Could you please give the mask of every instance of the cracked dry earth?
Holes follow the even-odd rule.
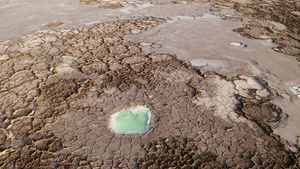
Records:
[[[229,15],[224,15],[223,20],[242,21],[245,19],[250,20],[249,24],[244,24],[242,28],[235,29],[234,31],[245,37],[252,39],[272,39],[273,42],[279,46],[273,48],[274,51],[288,55],[294,56],[300,63],[300,18],[300,0],[288,0],[284,1],[276,0],[262,0],[258,1],[254,0],[235,0],[231,1],[225,0],[174,0],[170,1],[162,0],[143,0],[139,1],[127,0],[120,0],[116,1],[112,0],[80,0],[81,4],[92,5],[100,5],[99,8],[108,8],[113,9],[122,8],[129,4],[142,3],[146,3],[162,5],[181,4],[197,3],[201,4],[210,3],[211,5],[210,12],[217,14],[222,10],[227,9],[235,11],[233,16]],[[268,23],[263,25],[262,22]]]
[[[164,19],[149,17],[133,20],[122,20],[104,23],[88,28],[83,27],[53,31],[46,33],[35,33],[21,37],[19,41],[0,44],[0,84],[0,116],[0,168],[164,168],[168,167],[181,168],[285,168],[298,168],[297,157],[289,151],[285,150],[281,139],[272,133],[272,128],[285,125],[287,117],[281,110],[270,102],[273,94],[264,82],[253,77],[243,76],[230,79],[212,72],[204,74],[198,69],[177,59],[175,55],[168,53],[155,53],[148,55],[142,53],[140,45],[123,39],[124,35],[129,34],[134,30],[148,30],[166,21]],[[110,116],[119,110],[141,105],[148,107],[152,112],[149,132],[142,134],[116,134],[109,127]]]

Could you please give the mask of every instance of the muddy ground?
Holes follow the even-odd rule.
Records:
[[[129,19],[105,22],[88,27],[81,26],[65,29],[55,29],[45,32],[37,32],[23,36],[19,40],[0,43],[0,168],[7,168],[171,168],[298,168],[300,155],[296,144],[273,133],[273,129],[286,127],[290,116],[272,101],[281,95],[263,79],[249,75],[228,76],[212,71],[202,71],[201,67],[193,66],[189,63],[178,59],[175,53],[165,52],[143,53],[143,44],[127,40],[125,36],[151,30],[168,22],[165,18],[144,16],[139,19]],[[235,2],[213,1],[211,10],[217,11],[226,8],[235,9],[241,17],[247,17],[258,22],[232,30],[248,38],[263,39],[272,39],[278,46],[276,51],[299,58],[299,20],[294,13],[299,10],[299,2],[257,2],[244,0]],[[141,105],[150,108],[152,112],[149,131],[142,134],[115,134],[108,125],[111,115],[120,110]],[[122,8],[123,3],[111,3],[96,1],[81,1],[85,4],[100,4],[100,7],[117,9]],[[64,23],[53,21],[48,27],[59,27]],[[189,1],[168,1],[167,4],[192,3]],[[265,25],[258,23],[266,19],[277,24]],[[166,4],[165,1],[148,1],[154,4]],[[237,17],[223,17],[224,20],[239,19]],[[203,4],[208,1],[192,1]]]

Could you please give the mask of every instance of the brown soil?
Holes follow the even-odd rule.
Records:
[[[55,27],[62,26],[64,24],[61,22],[53,22],[48,24],[47,23],[47,27]]]
[[[98,8],[107,9],[119,9],[125,7],[121,4],[104,4],[106,5],[102,5]]]
[[[274,105],[270,103],[266,103],[259,105],[251,103],[249,103],[244,105],[244,109],[243,109],[247,117],[248,118],[252,118],[257,120],[258,121],[265,123],[277,122],[281,119],[280,114],[281,114],[281,110]]]
[[[297,167],[296,159],[291,152],[285,150],[278,139],[269,135],[257,123],[243,122],[238,123],[227,121],[215,115],[214,107],[206,108],[195,104],[194,100],[203,97],[202,89],[207,91],[211,99],[218,96],[217,88],[222,87],[213,81],[218,78],[231,85],[230,80],[213,73],[202,75],[199,70],[177,59],[172,53],[157,53],[145,55],[138,44],[124,40],[123,36],[130,33],[133,28],[144,31],[166,21],[162,19],[151,17],[141,19],[133,20],[124,20],[103,23],[89,28],[77,28],[41,34],[33,34],[17,42],[12,42],[2,55],[8,55],[10,59],[1,62],[0,81],[1,124],[0,141],[0,168],[87,168],[104,167],[133,168],[137,166],[151,165],[155,167],[158,161],[166,167],[195,165],[217,167],[241,168],[260,167],[266,168],[287,167]],[[119,135],[110,130],[108,122],[111,115],[121,109],[139,105],[144,105],[150,108],[153,114],[150,131],[144,134],[134,135]],[[261,106],[245,106],[245,112],[258,121],[274,121],[273,117],[266,114],[260,115],[257,110],[267,113],[273,108]],[[181,160],[175,163],[170,163],[165,151],[174,152],[172,158],[179,158],[177,153],[181,154]],[[220,99],[221,104],[229,101]]]
[[[188,138],[176,137],[169,137],[171,138],[164,139],[160,141],[149,143],[142,148],[147,152],[145,158],[141,158],[137,160],[137,167],[142,169],[147,168],[168,168],[172,167],[189,168],[202,168],[206,167],[215,168],[227,168],[220,164],[222,163],[217,161],[217,155],[209,152],[204,154],[199,154],[199,150],[197,146],[197,142],[192,139]]]
[[[248,99],[246,99],[240,96],[237,96],[237,99],[241,102],[238,106],[238,108],[237,113],[254,122],[260,126],[268,135],[272,135],[273,131],[272,128],[275,128],[280,125],[286,125],[281,122],[285,121],[283,120],[288,118],[287,114],[283,113],[281,109],[275,105],[269,102],[269,99],[258,102],[255,100],[256,103],[254,103]]]
[[[80,0],[81,3],[88,5],[93,5],[101,3],[101,0]]]

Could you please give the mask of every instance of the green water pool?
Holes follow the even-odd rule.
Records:
[[[149,109],[145,107],[140,107],[136,108],[130,109],[125,109],[119,112],[115,113],[112,117],[112,125],[113,129],[119,133],[142,133],[147,131],[149,127],[150,113],[150,109]]]

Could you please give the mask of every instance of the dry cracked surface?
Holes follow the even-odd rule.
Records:
[[[300,1],[296,0],[282,1],[276,0],[270,1],[266,0],[260,1],[248,0],[242,1],[226,2],[217,0],[213,5],[217,9],[235,9],[237,16],[225,18],[231,20],[237,20],[245,17],[253,20],[248,24],[244,24],[242,28],[238,28],[233,31],[237,32],[243,36],[248,38],[255,39],[268,40],[278,45],[278,46],[273,48],[274,51],[288,55],[294,56],[300,63],[300,33],[299,29],[300,25],[299,15],[300,7]]]
[[[139,44],[124,40],[123,36],[137,30],[144,31],[165,22],[163,18],[147,17],[135,20],[122,20],[104,23],[88,28],[83,27],[53,31],[42,33],[38,32],[21,37],[19,41],[0,44],[0,51],[0,116],[0,168],[164,168],[168,167],[183,168],[196,168],[200,167],[215,168],[298,168],[297,154],[285,149],[284,140],[272,133],[272,128],[286,125],[287,115],[278,107],[270,102],[275,93],[263,82],[254,77],[242,76],[230,79],[212,72],[204,74],[198,69],[177,59],[175,55],[168,53],[155,53],[147,55],[143,53]],[[149,131],[143,134],[116,134],[109,127],[110,116],[119,110],[141,105],[150,108],[152,112]]]
[[[234,9],[235,12],[233,16],[229,15],[224,15],[222,19],[234,21],[243,21],[243,19],[249,20],[249,23],[240,28],[235,29],[234,31],[240,33],[242,36],[253,39],[263,39],[270,40],[270,42],[279,45],[273,48],[274,51],[288,55],[295,56],[298,61],[300,61],[300,30],[299,32],[300,22],[299,18],[300,14],[300,0],[294,0],[283,1],[277,0],[264,0],[260,1],[250,0],[236,0],[232,1],[224,0],[174,0],[170,1],[162,0],[141,0],[139,3],[146,3],[158,5],[183,4],[198,3],[211,3],[210,11],[220,15],[218,12],[225,9]],[[107,0],[80,0],[81,3],[89,5],[100,5],[99,8],[108,8],[115,9],[124,7],[129,4],[134,4],[138,2],[131,0],[123,0],[119,1]]]

